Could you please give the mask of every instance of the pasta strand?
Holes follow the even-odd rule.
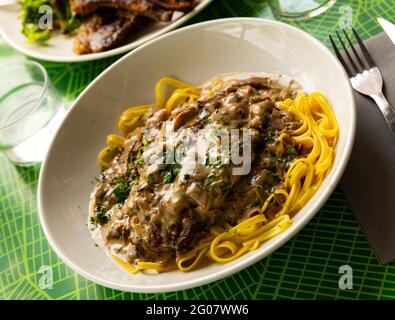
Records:
[[[291,217],[299,211],[313,196],[318,189],[333,164],[335,154],[334,150],[339,133],[339,129],[336,119],[328,102],[321,93],[315,92],[309,94],[300,94],[293,100],[288,98],[277,105],[280,110],[286,110],[301,120],[301,127],[287,132],[292,138],[296,146],[303,151],[304,156],[293,161],[286,172],[283,184],[279,189],[273,191],[265,200],[258,214],[247,219],[234,226],[229,226],[225,230],[215,226],[210,230],[211,236],[207,238],[191,251],[181,254],[176,261],[178,269],[185,272],[195,269],[204,257],[219,263],[226,263],[234,260],[246,253],[258,249],[262,244],[276,236],[291,226],[292,222]],[[169,77],[165,77],[159,80],[155,87],[156,107],[165,108],[170,113],[176,107],[188,101],[194,101],[200,97],[200,88]],[[141,118],[151,106],[145,105],[127,109],[123,112],[118,123],[118,129],[126,135],[139,125]],[[113,134],[106,136],[107,147],[102,150],[98,156],[100,165],[105,168],[109,166],[114,155],[115,148],[122,146],[125,140],[122,136]],[[112,255],[113,259],[124,268],[132,273],[147,270],[154,270],[160,273],[168,269],[162,264],[150,262],[138,262],[135,267]],[[265,213],[272,202],[279,196],[284,197],[282,208],[270,220]],[[168,99],[165,98],[163,86],[168,86],[175,89]],[[283,134],[278,138],[281,142],[287,136]]]

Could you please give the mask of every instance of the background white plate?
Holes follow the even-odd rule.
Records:
[[[181,29],[162,36],[138,48],[115,63],[90,84],[75,102],[57,133],[43,164],[39,180],[38,197],[40,220],[48,241],[57,254],[73,269],[89,279],[107,287],[136,292],[159,292],[180,290],[208,283],[236,272],[267,256],[282,245],[300,230],[316,213],[328,198],[337,184],[345,168],[353,145],[355,129],[355,111],[353,93],[346,73],[335,57],[323,44],[303,31],[279,22],[253,18],[233,18],[206,22]],[[90,196],[94,186],[94,177],[99,175],[97,156],[100,149],[104,147],[106,134],[115,133],[117,120],[124,109],[130,106],[144,104],[154,101],[154,86],[158,79],[164,76],[173,76],[190,83],[199,84],[215,75],[226,72],[264,72],[290,74],[309,91],[316,90],[325,93],[332,105],[340,127],[340,135],[336,150],[336,157],[333,167],[314,196],[295,217],[291,227],[278,236],[265,243],[257,250],[249,253],[227,264],[215,264],[187,273],[176,271],[154,275],[137,274],[132,275],[114,263],[102,250],[95,247],[86,226]]]
[[[8,44],[17,50],[29,56],[39,59],[58,62],[79,62],[99,59],[123,53],[128,51],[162,34],[172,30],[184,23],[201,11],[213,0],[200,0],[200,2],[192,11],[173,22],[169,23],[164,23],[156,22],[152,23],[142,31],[137,34],[130,43],[124,45],[104,52],[84,55],[78,55],[73,52],[73,37],[60,34],[54,34],[48,42],[44,45],[26,43],[24,35],[21,32],[22,26],[21,21],[18,17],[20,9],[18,5],[0,7],[0,34]]]

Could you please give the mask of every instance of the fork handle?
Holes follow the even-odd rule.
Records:
[[[382,92],[377,93],[379,94],[375,94],[371,95],[372,98],[376,103],[379,107],[387,123],[395,137],[395,109],[393,108],[385,97]]]

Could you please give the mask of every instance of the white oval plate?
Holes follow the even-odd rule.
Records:
[[[78,62],[94,60],[108,57],[129,51],[154,38],[176,28],[181,25],[201,11],[213,0],[200,0],[200,3],[190,12],[171,23],[162,23],[158,22],[152,23],[146,28],[140,32],[135,40],[127,44],[104,52],[82,55],[78,55],[73,52],[73,37],[66,36],[61,34],[54,34],[45,45],[33,44],[27,44],[24,36],[21,32],[22,26],[21,21],[18,17],[20,9],[18,5],[0,7],[0,34],[8,44],[17,50],[29,56],[42,60],[58,62]]]
[[[42,167],[39,183],[38,196],[39,211],[42,227],[53,249],[67,265],[90,280],[111,288],[135,292],[159,292],[172,291],[194,287],[225,277],[247,267],[265,257],[281,246],[299,231],[315,215],[331,194],[338,182],[346,165],[353,145],[355,128],[355,111],[353,93],[346,73],[332,53],[320,42],[306,33],[289,25],[273,21],[253,18],[234,18],[206,22],[181,29],[162,36],[140,47],[113,64],[88,86],[75,102],[54,139]],[[297,214],[290,228],[275,238],[265,243],[257,250],[249,253],[227,264],[215,264],[187,273],[176,271],[154,275],[139,274],[131,275],[113,262],[102,250],[95,247],[86,226],[90,196],[94,186],[94,177],[99,174],[97,155],[100,149],[104,147],[106,135],[115,132],[117,119],[125,108],[154,101],[154,86],[157,80],[164,76],[173,76],[191,83],[199,84],[215,75],[226,72],[257,72],[282,73],[291,75],[308,91],[316,90],[324,93],[332,105],[340,127],[340,135],[336,150],[336,157],[333,167],[314,196]]]

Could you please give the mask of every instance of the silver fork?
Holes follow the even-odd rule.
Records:
[[[352,87],[357,91],[362,94],[370,96],[376,103],[380,109],[385,119],[393,134],[395,135],[395,110],[382,93],[383,78],[379,69],[376,65],[364,44],[354,28],[351,29],[357,41],[364,58],[361,57],[352,43],[347,33],[343,30],[344,35],[348,43],[355,58],[353,59],[349,49],[346,48],[345,44],[337,31],[336,32],[338,38],[351,65],[348,65],[343,57],[340,53],[336,44],[331,35],[329,37],[337,57],[348,74]]]

